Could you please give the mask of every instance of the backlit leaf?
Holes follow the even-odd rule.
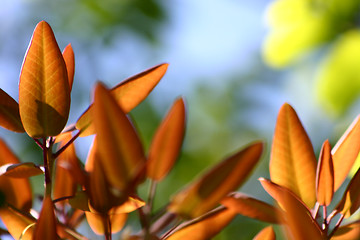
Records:
[[[239,214],[262,221],[272,223],[281,223],[279,217],[281,214],[280,210],[266,203],[251,197],[243,193],[238,192],[228,196],[221,200],[221,204],[235,211]]]
[[[348,128],[333,148],[331,153],[333,154],[334,176],[334,192],[341,186],[352,167],[359,153],[360,147],[360,116],[357,116],[356,118]]]
[[[314,206],[316,200],[315,183],[316,160],[313,148],[309,138],[298,117],[294,109],[289,104],[285,103],[281,108],[278,115],[273,141],[271,153],[270,166],[269,168],[272,181],[291,190],[305,202],[310,208]]]
[[[91,228],[96,234],[100,235],[104,235],[105,231],[104,230],[104,221],[106,221],[103,216],[97,213],[89,212],[85,212],[86,217],[87,221]],[[126,223],[127,217],[128,214],[124,213],[114,214],[110,212],[109,215],[111,224],[111,231],[112,233],[116,233],[120,231]],[[116,210],[117,209],[113,210],[116,211]]]
[[[331,148],[330,144],[328,140],[326,140],[323,145],[321,151],[319,158],[316,177],[317,201],[320,205],[324,205],[327,206],[331,203],[334,191],[334,177],[333,162],[331,152]]]
[[[27,163],[9,164],[2,165],[0,168],[0,175],[15,178],[28,178],[34,176],[39,175],[44,173],[42,169],[34,164],[35,163],[28,162]]]
[[[22,240],[32,240],[32,238],[34,229],[33,225],[31,228],[31,225],[35,223],[35,219],[29,216],[26,216],[20,212],[15,210],[11,208],[1,208],[0,211],[0,217],[2,221],[14,239],[19,239],[21,235],[22,236]],[[27,226],[29,228],[26,230]]]
[[[23,132],[25,131],[22,125],[19,112],[19,106],[17,102],[10,96],[4,91],[0,88],[0,126],[1,126],[9,130],[17,132]]]
[[[283,218],[285,219],[285,225],[287,226],[291,239],[298,240],[308,239],[317,240],[323,240],[323,234],[320,228],[317,223],[313,218],[309,210],[305,204],[294,194],[286,188],[276,184],[270,181],[263,178],[260,178],[259,180],[264,188],[279,204],[284,210]]]
[[[111,89],[111,93],[115,99],[118,104],[126,114],[129,112],[146,98],[152,90],[158,83],[164,75],[168,67],[168,64],[160,64],[127,79]],[[95,133],[93,124],[92,123],[92,113],[91,115],[92,104],[81,116],[78,120],[76,124],[76,128],[82,131],[81,136],[85,136],[90,135]]]
[[[225,227],[229,224],[236,215],[236,212],[231,210],[224,207],[218,207],[218,208],[203,216],[195,220],[190,222],[190,224],[185,223],[185,224],[179,226],[175,231],[175,232],[165,239],[170,240],[181,240],[185,239],[198,240],[205,240],[213,238],[216,235]]]
[[[272,227],[273,226],[269,226],[265,228],[260,231],[253,239],[254,240],[275,240],[276,238],[275,232],[274,231]]]
[[[45,197],[40,214],[39,218],[37,221],[34,232],[33,236],[33,240],[55,239],[59,239],[58,235],[57,234],[57,221],[55,217],[54,210],[54,206],[52,201],[50,197]]]
[[[93,113],[94,122],[97,135],[97,142],[100,160],[110,184],[114,188],[115,188],[121,192],[127,191],[130,185],[134,184],[134,180],[144,171],[145,163],[145,158],[142,145],[134,127],[108,90],[101,84],[96,84]]]
[[[12,178],[5,176],[0,176],[0,193],[5,197],[5,201],[9,203],[18,209],[22,210],[27,211],[31,208],[32,204],[32,194],[31,187],[30,183],[28,179],[20,179]],[[18,159],[1,138],[0,140],[0,165],[11,164],[19,164],[20,162]]]
[[[339,227],[336,231],[331,240],[358,240],[360,235],[360,220],[356,221]]]
[[[58,135],[64,127],[67,121],[70,107],[70,93],[66,65],[51,28],[45,21],[41,21],[36,27],[26,54],[21,71],[19,87],[19,104],[20,116],[24,127],[29,136],[37,138]]]
[[[68,44],[63,51],[63,53],[62,53],[66,66],[68,79],[69,87],[69,91],[71,92],[73,84],[75,68],[75,58],[72,46],[70,45],[72,44]]]
[[[263,143],[257,142],[248,146],[244,149],[231,156],[210,169],[209,171],[202,175],[190,185],[175,195],[172,199],[168,207],[169,211],[173,212],[186,219],[198,217],[215,207],[223,197],[236,189],[245,181],[260,158],[263,150]]]
[[[158,181],[162,179],[166,176],[173,166],[179,154],[180,150],[183,140],[185,129],[185,109],[184,100],[180,97],[174,104],[165,118],[160,125],[155,134],[152,140],[148,156],[147,171],[147,176],[152,179]]]
[[[359,168],[357,172],[351,180],[346,190],[345,191],[341,201],[339,203],[335,209],[342,213],[345,217],[349,217],[355,212],[359,209],[360,205],[360,170]]]

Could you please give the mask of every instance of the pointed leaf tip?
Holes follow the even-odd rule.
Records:
[[[168,207],[169,211],[173,212],[186,219],[189,219],[197,217],[205,213],[217,205],[221,199],[231,192],[237,189],[247,178],[261,157],[263,149],[263,142],[255,142],[233,155],[214,166],[207,172],[201,176],[186,188],[181,191],[174,196],[173,197]]]
[[[70,106],[70,93],[66,66],[62,55],[57,43],[53,31],[47,22],[41,21],[35,29],[22,66],[20,77],[19,90],[19,108],[21,120],[25,129],[29,136],[36,138],[58,135],[64,127],[68,118]]]
[[[69,87],[69,91],[71,92],[73,84],[75,69],[75,57],[73,49],[71,45],[72,44],[68,44],[63,51],[63,53],[62,53],[66,66],[68,79]]]
[[[271,153],[270,164],[269,168],[272,181],[291,190],[305,202],[310,207],[314,206],[316,199],[315,185],[316,173],[316,160],[313,148],[309,138],[298,117],[294,109],[289,104],[285,103],[281,108],[279,112],[276,124]]]
[[[328,140],[326,140],[323,145],[321,151],[319,158],[316,177],[317,201],[321,205],[327,206],[331,203],[334,192],[334,174],[332,157],[331,152],[331,148],[330,144]]]
[[[53,240],[59,239],[58,235],[57,234],[57,224],[54,212],[54,206],[52,201],[50,197],[45,197],[40,215],[35,227],[33,238],[33,240],[34,240],[55,239]]]
[[[276,236],[272,226],[269,226],[265,228],[260,231],[253,239],[254,240],[275,240],[276,238]]]
[[[0,88],[0,126],[1,126],[9,130],[16,132],[23,132],[25,131],[22,125],[20,116],[19,111],[19,106],[17,102],[10,96],[4,91]]]
[[[185,132],[185,126],[186,116],[184,99],[179,97],[175,102],[165,118],[164,119],[157,130],[152,140],[148,156],[147,167],[147,176],[152,179],[158,181],[162,179],[166,176],[173,166],[175,162],[178,157],[182,144]]]

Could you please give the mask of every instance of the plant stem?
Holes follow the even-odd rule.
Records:
[[[331,232],[328,237],[328,239],[331,239],[334,234],[339,227],[341,223],[344,218],[344,216],[342,213],[341,216],[336,224],[334,228]]]
[[[81,132],[80,130],[79,132],[70,139],[69,142],[68,142],[60,149],[55,153],[53,154],[53,158],[56,159],[62,152],[66,150],[66,148],[70,146],[79,136]]]
[[[51,198],[51,193],[52,189],[51,188],[51,176],[49,160],[49,153],[48,155],[49,150],[47,146],[46,140],[47,139],[43,138],[42,146],[43,154],[43,158],[45,174],[45,196],[50,196]]]
[[[110,240],[112,239],[111,224],[110,216],[108,214],[104,214],[103,216],[102,214],[102,217],[104,229],[105,240]]]
[[[151,215],[153,206],[154,199],[156,192],[157,182],[153,180],[150,180],[150,185],[148,197],[147,212],[149,216]]]

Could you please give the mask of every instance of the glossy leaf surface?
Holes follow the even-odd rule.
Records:
[[[20,116],[24,127],[29,136],[36,138],[58,135],[64,127],[67,121],[70,107],[70,93],[68,81],[66,65],[51,28],[45,21],[41,21],[35,28],[29,47],[24,60],[20,76],[19,91],[19,104]]]
[[[236,189],[245,181],[260,158],[263,150],[263,145],[260,141],[252,144],[216,165],[203,175],[201,176],[186,188],[175,195],[172,199],[168,208],[171,211],[186,219],[190,219],[200,216],[215,207],[223,197]]]
[[[281,214],[280,210],[266,203],[251,197],[243,193],[235,193],[228,196],[221,200],[221,204],[232,210],[236,211],[238,214],[262,221],[272,223],[280,223],[279,217]]]
[[[22,124],[19,112],[19,106],[17,102],[10,96],[4,91],[0,88],[0,126],[1,126],[9,130],[17,132],[23,132],[25,131],[22,125]]]
[[[28,226],[35,223],[35,219],[32,218],[28,216],[26,216],[15,210],[11,208],[1,208],[0,211],[0,216],[2,221],[14,239],[19,239],[21,235],[22,236],[22,240],[32,240],[33,233],[34,227],[32,227]],[[28,227],[29,227],[25,232],[24,230]]]
[[[0,175],[15,178],[27,178],[38,175],[43,174],[43,170],[41,168],[30,162],[26,162],[28,163],[7,164],[1,166],[0,169]]]
[[[144,169],[145,159],[144,152],[140,140],[134,127],[108,90],[101,84],[97,84],[95,91],[95,96],[93,114],[94,122],[97,135],[99,156],[102,165],[111,186],[122,192],[129,188],[129,187]]]
[[[204,240],[213,238],[217,234],[225,227],[229,224],[236,215],[236,212],[233,211],[224,207],[220,207],[210,212],[210,214],[206,214],[206,216],[198,218],[197,220],[193,221],[189,224],[180,225],[176,231],[166,239],[169,240],[181,240],[185,239],[200,240]]]
[[[291,190],[305,202],[309,207],[313,207],[316,201],[315,184],[316,160],[311,142],[294,109],[289,104],[285,103],[281,108],[278,115],[271,152],[270,167],[269,167],[271,179],[274,182]]]
[[[360,116],[358,116],[352,123],[343,135],[332,149],[334,170],[334,192],[338,189],[344,181],[352,167],[359,153],[360,147]]]
[[[323,145],[321,151],[319,158],[317,170],[316,180],[317,198],[317,202],[321,205],[327,206],[331,203],[334,192],[334,177],[333,162],[331,152],[331,148],[330,144],[328,140],[326,140]]]
[[[279,204],[284,210],[283,218],[285,219],[285,223],[288,229],[291,239],[300,240],[306,239],[321,240],[323,239],[323,234],[320,228],[317,223],[312,217],[310,212],[306,205],[300,200],[297,196],[287,189],[270,181],[263,178],[260,178],[259,180],[264,188]]]
[[[346,190],[345,191],[341,201],[339,203],[336,208],[338,211],[342,213],[345,217],[349,217],[355,212],[359,209],[360,205],[360,169],[359,169],[350,182]]]
[[[5,197],[5,201],[11,204],[18,209],[22,210],[27,211],[31,208],[32,204],[32,194],[31,187],[30,183],[28,179],[20,179],[12,178],[5,176],[0,176],[0,191]],[[0,140],[0,165],[11,164],[18,164],[20,163],[18,159],[1,138]]]
[[[167,115],[160,125],[155,134],[152,140],[148,156],[147,169],[147,176],[152,179],[158,181],[162,179],[166,176],[173,166],[179,154],[182,144],[184,136],[185,130],[185,107],[184,100],[181,98],[175,102]]]
[[[71,92],[73,84],[75,69],[75,57],[73,49],[71,45],[72,44],[68,44],[63,51],[63,53],[62,53],[66,66],[68,79],[69,87],[69,91]]]
[[[254,240],[275,240],[276,238],[275,232],[274,231],[272,227],[273,226],[269,226],[265,228],[260,231],[253,239]]]
[[[111,89],[111,93],[115,99],[117,103],[122,109],[125,113],[129,112],[146,98],[152,90],[158,83],[164,75],[167,69],[168,64],[160,64],[125,80],[118,85]],[[92,104],[82,115],[78,120],[76,124],[76,128],[82,131],[81,136],[85,136],[90,135],[95,133],[94,127],[92,123],[92,113],[91,115]]]
[[[55,239],[59,239],[58,235],[57,234],[57,224],[56,219],[54,213],[54,206],[50,197],[45,197],[40,214],[39,218],[36,224],[33,237],[33,240]]]

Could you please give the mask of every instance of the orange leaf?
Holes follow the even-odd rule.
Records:
[[[18,179],[12,178],[5,176],[0,176],[0,191],[5,197],[6,202],[11,203],[11,205],[17,208],[26,212],[31,208],[32,204],[32,194],[31,187],[30,183],[28,179]],[[2,139],[0,139],[0,165],[9,164],[19,164],[20,162],[14,154],[8,147]]]
[[[166,176],[173,166],[178,156],[183,140],[185,129],[185,106],[183,98],[179,98],[173,105],[171,109],[157,130],[151,144],[148,156],[147,171],[147,176],[152,179],[158,181],[162,179]]]
[[[126,191],[130,185],[134,184],[134,180],[139,177],[139,174],[144,171],[145,163],[145,158],[142,145],[133,125],[122,110],[117,104],[115,100],[107,89],[101,84],[97,84],[95,90],[94,106],[93,111],[93,116],[97,137],[97,142],[100,160],[110,184],[114,188],[122,192]]]
[[[27,178],[29,177],[38,175],[43,174],[43,170],[41,168],[30,162],[26,162],[28,163],[8,164],[2,165],[0,168],[0,175],[15,178]]]
[[[239,214],[262,221],[273,223],[282,223],[279,221],[279,217],[281,214],[280,210],[266,203],[251,197],[243,193],[235,193],[228,196],[221,200],[221,204],[235,211]]]
[[[218,207],[218,208],[195,220],[188,223],[185,223],[181,225],[175,230],[173,234],[164,239],[171,240],[181,240],[185,239],[198,240],[204,240],[213,238],[216,235],[225,227],[230,223],[237,213],[231,210],[224,207]]]
[[[317,240],[323,240],[323,234],[320,228],[317,223],[312,217],[310,212],[306,205],[294,194],[288,189],[263,178],[260,178],[259,180],[264,188],[279,204],[285,211],[283,218],[285,219],[285,225],[287,226],[291,239],[298,240],[308,239]]]
[[[105,232],[104,227],[104,221],[106,221],[103,216],[97,213],[89,212],[85,212],[86,217],[87,221],[91,228],[94,232],[95,233],[99,235],[104,235]],[[126,223],[128,213],[127,215],[126,213],[114,214],[110,213],[109,218],[110,216],[111,227],[111,231],[112,233],[116,233],[120,231]]]
[[[275,232],[274,231],[272,227],[273,226],[269,226],[265,228],[260,231],[253,239],[254,240],[275,240],[276,238]]]
[[[70,45],[72,44],[68,44],[63,51],[63,53],[62,53],[66,66],[68,79],[69,87],[69,91],[71,92],[73,84],[75,68],[75,58],[72,46]]]
[[[302,199],[310,208],[314,206],[316,200],[315,185],[316,160],[311,142],[298,117],[294,109],[289,104],[285,103],[281,108],[278,116],[274,135],[269,169],[270,171],[271,180],[276,183],[289,189]]]
[[[32,240],[33,233],[34,227],[31,225],[35,223],[35,219],[29,216],[26,216],[20,212],[8,207],[9,208],[1,208],[0,211],[0,217],[6,228],[15,240],[16,239],[20,239],[21,236],[23,240]]]
[[[19,106],[17,102],[10,96],[4,91],[0,88],[0,126],[1,126],[9,130],[17,132],[23,132],[25,131],[22,125],[19,112]]]
[[[189,219],[197,217],[205,213],[216,206],[222,198],[239,187],[246,179],[260,158],[263,150],[263,143],[259,142],[256,142],[216,165],[190,185],[175,195],[172,199],[168,208],[171,212],[176,213],[182,217]]]
[[[29,136],[37,138],[58,135],[64,127],[67,121],[70,107],[70,93],[66,65],[51,28],[45,21],[41,21],[35,28],[29,47],[24,60],[20,76],[19,91],[19,104],[20,116],[24,127]]]
[[[328,140],[326,140],[323,145],[321,151],[319,158],[316,177],[317,201],[320,205],[324,205],[328,206],[331,203],[334,191],[334,174],[332,157],[331,152],[331,148],[330,144]]]
[[[360,220],[342,226],[337,229],[331,240],[345,240],[343,239],[350,240],[358,240],[360,235]]]
[[[57,221],[55,217],[54,210],[54,206],[52,201],[50,197],[45,197],[40,214],[39,218],[36,224],[33,236],[33,240],[55,239],[59,239],[58,235],[57,234]]]
[[[85,183],[84,177],[85,179],[84,173],[81,168],[79,164],[79,160],[77,157],[75,149],[75,145],[72,143],[60,154],[56,161],[55,182],[54,180],[53,197],[54,199],[58,199],[62,197],[65,197],[74,195],[76,191],[77,183]],[[60,142],[58,149],[60,149],[66,145],[72,138],[71,132],[66,132],[56,137],[56,142]],[[59,203],[64,203],[63,201]]]
[[[341,186],[353,165],[359,153],[360,147],[360,116],[357,117],[352,123],[343,135],[332,149],[334,170],[334,192]]]
[[[114,98],[119,106],[121,106],[122,110],[126,113],[130,112],[134,108],[146,98],[152,90],[158,83],[164,75],[168,67],[168,64],[160,64],[127,79],[111,89],[111,93]],[[94,127],[92,123],[92,113],[91,115],[92,104],[80,117],[77,121],[76,128],[82,131],[81,137],[87,136],[95,133]]]
[[[342,213],[345,217],[349,217],[355,212],[359,209],[360,205],[360,169],[358,169],[358,170],[354,176],[351,180],[346,190],[345,191],[343,196],[341,200],[335,209]]]

